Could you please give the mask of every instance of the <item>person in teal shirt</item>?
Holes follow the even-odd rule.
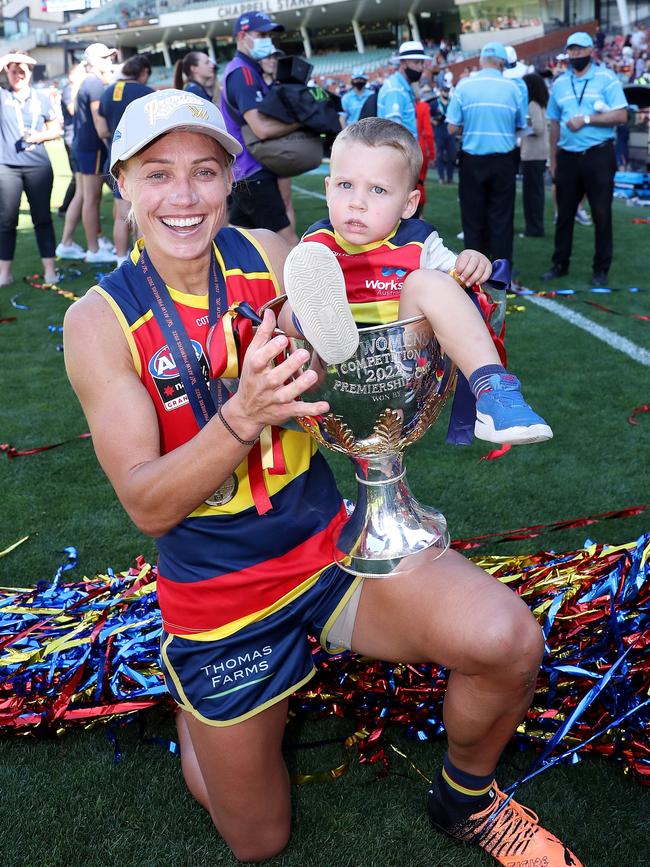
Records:
[[[543,276],[544,280],[559,278],[568,273],[572,247],[574,220],[581,199],[586,194],[591,207],[595,236],[595,248],[592,266],[592,286],[606,286],[613,255],[613,242],[611,206],[616,168],[615,147],[615,126],[627,121],[627,101],[620,83],[613,72],[592,60],[593,40],[587,32],[577,32],[568,37],[566,47],[569,63],[568,71],[556,80],[551,91],[547,112],[550,123],[550,169],[556,185],[558,210],[552,266]]]
[[[367,86],[368,79],[363,68],[357,68],[352,70],[351,83],[351,89],[344,94],[341,101],[343,112],[343,117],[344,125],[346,126],[358,120],[362,108],[365,102],[371,94],[371,90]]]
[[[415,94],[412,86],[419,81],[423,73],[425,61],[429,59],[424,50],[422,43],[418,41],[409,41],[402,44],[399,51],[399,67],[397,71],[387,78],[379,91],[377,106],[377,116],[395,121],[408,129],[417,141],[418,136],[415,105]]]

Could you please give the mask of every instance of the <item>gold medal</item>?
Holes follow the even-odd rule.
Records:
[[[204,501],[207,505],[216,507],[224,505],[231,501],[237,493],[238,485],[237,476],[234,474],[223,482],[221,486],[208,498]]]

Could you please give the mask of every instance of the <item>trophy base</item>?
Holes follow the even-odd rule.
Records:
[[[437,510],[420,504],[411,494],[405,479],[405,472],[401,472],[397,477],[382,481],[370,481],[357,475],[358,489],[357,506],[340,533],[337,546],[344,556],[336,560],[338,567],[351,574],[375,578],[385,577],[395,571],[405,557],[422,550],[430,550],[432,559],[439,557],[449,548],[450,538],[445,517]]]

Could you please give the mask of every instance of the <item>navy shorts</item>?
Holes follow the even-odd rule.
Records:
[[[230,207],[229,220],[233,225],[248,229],[265,228],[277,232],[290,225],[285,206],[275,176],[266,176],[256,179],[254,175],[247,179],[237,181],[232,190]]]
[[[104,166],[106,158],[106,148],[102,148],[90,151],[74,150],[74,156],[78,173],[89,175],[98,175],[100,176],[104,174]]]
[[[327,641],[329,631],[362,579],[347,573],[334,564],[323,571],[312,587],[262,619],[248,624],[238,631],[214,641],[196,640],[163,632],[161,640],[161,665],[169,691],[178,704],[204,723],[215,726],[227,726],[243,721],[278,702],[298,689],[316,673],[307,633],[315,634],[327,652],[338,653],[344,648],[329,647]]]

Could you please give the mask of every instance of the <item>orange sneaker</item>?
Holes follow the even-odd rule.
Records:
[[[440,800],[435,788],[429,792],[428,809],[431,822],[434,828],[460,841],[476,844],[482,848],[504,867],[583,867],[580,861],[551,833],[540,827],[536,813],[511,799],[504,807],[507,797],[495,784],[491,793],[492,801],[487,808],[455,824],[449,824],[444,805]]]

